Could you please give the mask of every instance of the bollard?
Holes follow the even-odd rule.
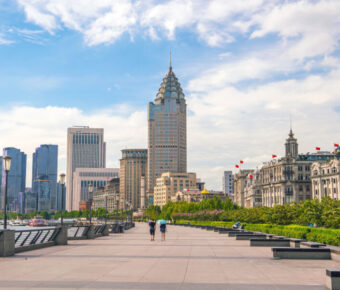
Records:
[[[55,239],[56,246],[57,245],[67,245],[67,230],[68,230],[66,226],[62,226],[61,225],[60,230]]]
[[[14,255],[15,251],[15,231],[11,230],[2,230],[0,233],[0,257],[6,257]]]
[[[105,225],[102,233],[103,236],[109,236],[109,225]]]
[[[86,234],[87,239],[94,239],[95,237],[95,226],[91,225],[90,227],[89,225],[89,228]]]

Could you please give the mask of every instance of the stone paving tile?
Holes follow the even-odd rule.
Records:
[[[325,268],[340,268],[339,258],[330,261],[310,260],[273,260],[271,248],[249,248],[249,241],[237,241],[233,238],[213,232],[199,229],[169,226],[166,241],[162,243],[158,230],[155,243],[149,240],[147,224],[138,224],[136,228],[127,231],[123,234],[112,235],[94,240],[72,241],[66,246],[53,247],[21,253],[13,257],[0,259],[0,289],[152,289],[163,290],[172,289],[184,290],[225,289],[259,289],[325,289]]]

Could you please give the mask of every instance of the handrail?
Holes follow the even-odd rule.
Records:
[[[86,236],[88,231],[90,227],[91,226],[70,226],[69,228],[68,226],[67,234],[68,238],[81,238]]]
[[[15,233],[15,246],[16,248],[34,245],[39,244],[43,244],[48,243],[54,241],[60,230],[59,226],[54,228],[50,228],[23,230],[16,230]]]

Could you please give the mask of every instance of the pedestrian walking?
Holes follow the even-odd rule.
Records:
[[[160,230],[162,238],[162,241],[165,241],[166,225],[166,223],[162,223],[161,225],[160,223]]]
[[[150,235],[151,241],[154,241],[155,240],[155,236],[156,224],[155,220],[151,220],[149,221]]]

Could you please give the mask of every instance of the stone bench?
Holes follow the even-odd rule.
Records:
[[[290,240],[288,239],[283,240],[279,239],[262,239],[254,237],[256,238],[250,238],[250,246],[269,247],[290,247]]]
[[[229,231],[228,234],[229,237],[235,237],[236,235],[237,234],[241,234],[245,232],[239,231]]]
[[[274,258],[281,259],[331,259],[331,253],[330,249],[302,248],[272,248],[273,256]]]
[[[217,231],[221,234],[228,234],[230,232],[234,232],[235,230],[228,228],[224,228],[226,229],[220,229]]]
[[[285,239],[287,238],[283,236],[273,235],[273,237],[271,238],[276,239]]]
[[[266,235],[262,235],[250,234],[236,234],[236,240],[242,240],[259,239],[265,239],[266,237]]]
[[[328,289],[335,290],[340,290],[340,270],[333,270],[327,269],[326,272],[326,277],[327,275],[326,281],[326,285]]]

